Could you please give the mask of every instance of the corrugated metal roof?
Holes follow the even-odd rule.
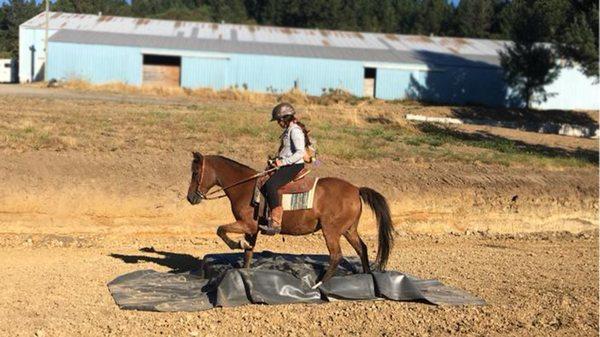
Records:
[[[498,51],[504,47],[506,41],[370,33],[246,25],[176,21],[52,12],[50,16],[49,29],[60,30],[49,40],[63,42],[117,45],[131,45],[145,47],[212,51],[238,53],[267,54],[289,56],[316,57],[386,62],[449,64],[463,64],[468,63],[473,66],[498,65]],[[20,26],[41,29],[45,28],[45,14],[41,13]]]

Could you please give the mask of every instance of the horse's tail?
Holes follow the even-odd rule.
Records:
[[[378,227],[378,247],[376,263],[378,270],[384,270],[394,243],[394,232],[393,223],[391,218],[389,206],[385,197],[373,189],[366,187],[361,187],[359,190],[359,194],[361,198],[371,209],[375,215]]]

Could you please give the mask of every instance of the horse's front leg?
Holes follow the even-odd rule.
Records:
[[[231,249],[252,249],[253,244],[248,243],[244,240],[234,241],[226,234],[229,233],[251,235],[253,234],[249,225],[241,221],[237,221],[230,224],[219,226],[217,230],[217,234],[227,245]]]
[[[253,255],[253,250],[256,243],[257,237],[258,234],[255,234],[251,235],[246,235],[245,238],[250,247],[244,249],[244,263],[243,267],[248,269],[251,265],[251,263]]]

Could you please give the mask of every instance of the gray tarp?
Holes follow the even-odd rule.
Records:
[[[198,270],[180,273],[161,273],[151,270],[141,270],[119,276],[108,284],[109,289],[118,306],[123,309],[157,311],[196,311],[208,309],[218,306],[230,307],[253,303],[270,304],[299,303],[317,303],[333,299],[348,300],[364,300],[385,299],[399,301],[418,301],[433,304],[466,305],[485,305],[484,301],[458,289],[445,286],[436,280],[421,280],[412,276],[393,271],[365,274],[359,273],[360,263],[357,259],[343,260],[335,276],[317,289],[310,289],[328,265],[328,255],[297,255],[263,252],[254,256],[252,268],[247,269],[240,268],[243,258],[242,253],[220,254],[211,254],[205,256]]]

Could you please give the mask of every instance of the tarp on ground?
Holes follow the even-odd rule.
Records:
[[[242,253],[218,254],[206,255],[197,270],[180,273],[163,273],[152,270],[140,270],[120,276],[109,283],[108,287],[116,303],[121,309],[155,311],[197,311],[220,307],[231,307],[250,304],[318,303],[333,300],[369,300],[382,299],[398,301],[417,301],[437,305],[484,305],[485,301],[458,289],[446,286],[436,280],[424,280],[395,271],[377,272],[363,275],[359,259],[342,260],[335,276],[316,289],[311,289],[328,265],[328,255],[307,255],[275,254],[267,251],[253,256],[252,268],[246,269],[241,268],[243,257]]]

